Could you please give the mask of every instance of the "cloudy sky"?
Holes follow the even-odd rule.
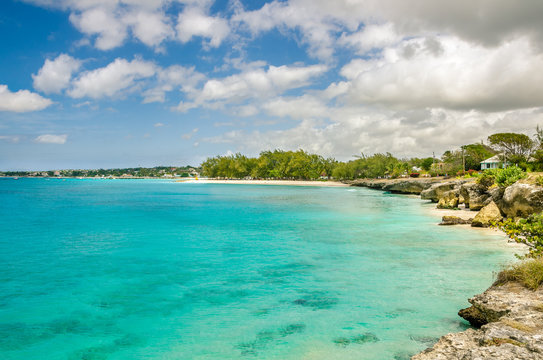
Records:
[[[199,164],[205,157],[240,152],[254,156],[265,149],[300,149],[346,160],[360,153],[390,152],[400,157],[437,155],[460,145],[484,140],[491,133],[506,131],[532,133],[543,122],[543,0],[290,0],[286,1],[270,0],[1,0],[0,9],[0,169],[50,169]]]

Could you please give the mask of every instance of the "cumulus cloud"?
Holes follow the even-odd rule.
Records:
[[[158,46],[165,40],[174,36],[174,31],[170,21],[165,14],[157,11],[147,11],[139,9],[140,10],[135,10],[127,14],[123,19],[124,22],[131,27],[133,35],[147,46],[154,47]]]
[[[179,87],[184,92],[193,92],[198,84],[205,80],[205,76],[199,72],[195,71],[195,67],[185,67],[177,65],[173,65],[169,67],[157,69],[157,84],[143,93],[144,97],[144,103],[161,102],[165,102],[165,94]]]
[[[110,97],[115,96],[132,91],[138,84],[140,80],[154,76],[157,68],[154,63],[138,59],[130,61],[118,58],[105,67],[89,71],[83,72],[78,78],[73,81],[72,86],[68,91],[68,95],[74,98],[90,97],[96,99],[101,98],[106,96]]]
[[[230,30],[228,23],[225,19],[215,16],[215,17],[206,15],[201,7],[187,7],[183,12],[179,14],[178,19],[177,30],[178,38],[181,42],[185,43],[189,41],[194,37],[201,37],[209,39],[208,45],[212,47],[218,47],[228,35]]]
[[[40,70],[39,70],[37,75],[32,75],[34,88],[45,93],[59,93],[69,85],[73,73],[79,69],[81,65],[81,61],[65,54],[62,54],[53,60],[46,59],[44,64]]]
[[[67,140],[68,136],[67,134],[59,135],[47,134],[43,134],[45,135],[40,135],[36,137],[34,141],[38,143],[51,144],[65,144]]]
[[[351,33],[344,32],[338,41],[340,45],[347,46],[355,49],[358,54],[364,54],[372,50],[379,50],[383,48],[391,46],[397,43],[401,40],[402,36],[397,33],[392,23],[386,23],[382,24],[368,24],[363,27],[363,29],[357,32]]]
[[[119,46],[123,43],[127,36],[127,30],[123,23],[116,18],[115,14],[106,8],[100,7],[96,8],[92,8],[79,13],[72,13],[70,16],[70,20],[79,31],[92,36],[96,36],[95,46],[101,50],[109,50]]]
[[[0,111],[17,112],[28,112],[42,110],[54,103],[49,99],[43,97],[38,94],[25,90],[20,90],[16,92],[12,92],[9,90],[7,85],[0,85]]]
[[[189,103],[184,102],[180,103],[176,110],[185,111],[191,108],[201,106],[207,106],[213,108],[220,107],[225,104],[232,104],[239,103],[249,98],[258,99],[268,98],[276,94],[280,94],[288,90],[302,87],[308,85],[312,79],[321,75],[327,71],[328,67],[324,65],[296,66],[288,66],[284,65],[278,67],[270,65],[267,69],[250,67],[240,73],[236,74],[220,79],[213,79],[207,80],[201,89],[195,89],[188,94],[194,101]]]
[[[146,45],[160,50],[163,41],[177,37],[183,43],[190,41],[194,37],[201,37],[209,40],[206,44],[212,47],[218,47],[230,32],[228,21],[218,16],[209,15],[209,11],[212,1],[173,0],[154,0],[150,1],[138,0],[118,0],[114,1],[100,0],[25,0],[38,5],[59,8],[70,12],[69,18],[71,22],[78,30],[89,38],[94,40],[94,46],[101,50],[110,50],[120,46],[131,36]],[[178,13],[170,10],[173,3],[182,3],[184,6],[182,11]]]
[[[336,2],[312,1],[303,0],[286,2],[280,1],[274,1],[270,3],[266,3],[262,8],[251,11],[240,11],[231,18],[234,23],[245,25],[251,33],[256,35],[272,29],[276,27],[280,29],[298,29],[302,34],[302,40],[309,48],[310,54],[321,59],[330,59],[334,51],[334,40],[333,32],[339,31],[341,27],[327,11],[327,9],[334,9]]]
[[[326,0],[295,0],[283,1],[275,0],[263,5],[260,9],[248,11],[240,11],[231,19],[235,22],[244,25],[252,34],[259,34],[274,28],[300,31],[304,43],[308,46],[311,55],[328,60],[333,54],[335,49],[334,42],[337,32],[344,33],[339,45],[356,46],[360,49],[368,50],[383,44],[388,46],[398,34],[404,37],[433,34],[443,34],[454,35],[469,41],[493,47],[524,34],[537,46],[543,46],[543,24],[540,20],[543,12],[543,2],[536,0],[528,0],[521,3],[515,0],[463,0],[443,2],[428,0],[405,1],[401,0],[338,0],[333,2]],[[354,33],[362,25],[362,31]]]
[[[281,117],[290,117],[294,119],[321,118],[329,116],[329,110],[325,103],[316,97],[307,94],[300,97],[294,98],[289,98],[281,97],[273,99],[264,103],[262,107],[269,115]]]
[[[412,108],[437,107],[456,109],[495,111],[543,106],[543,74],[540,70],[543,66],[543,54],[535,53],[533,48],[526,39],[518,39],[493,48],[477,46],[454,37],[441,37],[439,38],[418,38],[406,40],[396,46],[384,49],[384,56],[366,60],[360,59],[354,60],[342,68],[341,73],[348,81],[342,85],[346,101],[352,104],[382,104],[387,106]]]
[[[171,0],[118,0],[114,1],[104,0],[25,0],[38,5],[57,8],[70,12],[69,20],[80,32],[93,39],[95,47],[101,50],[109,50],[120,46],[131,36],[148,46],[158,48],[163,41],[174,36],[173,21],[169,17],[166,11]]]

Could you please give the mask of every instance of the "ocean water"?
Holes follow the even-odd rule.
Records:
[[[335,359],[404,359],[429,346],[441,335],[468,327],[455,313],[468,305],[467,298],[485,289],[492,281],[492,272],[514,259],[513,250],[505,245],[503,238],[463,228],[435,226],[437,219],[429,215],[426,204],[417,199],[359,188],[345,188],[186,184],[164,181],[128,180],[94,180],[23,179],[0,181],[0,359]]]

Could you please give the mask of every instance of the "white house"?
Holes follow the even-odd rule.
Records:
[[[503,168],[507,167],[510,164],[507,162],[503,162],[501,159],[503,158],[503,154],[498,154],[496,155],[481,162],[480,161],[481,166],[481,170]]]

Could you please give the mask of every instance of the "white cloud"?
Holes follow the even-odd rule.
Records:
[[[155,125],[153,126],[159,128],[157,127],[162,127],[165,125],[162,123],[158,122],[154,124]]]
[[[34,88],[45,93],[59,93],[69,85],[73,73],[79,69],[81,65],[81,61],[65,54],[62,54],[53,60],[46,59],[44,64],[40,70],[39,70],[37,75],[32,75]]]
[[[228,35],[230,31],[228,23],[225,19],[218,17],[214,17],[206,15],[201,7],[190,7],[186,7],[186,8],[178,17],[177,32],[179,40],[184,43],[191,41],[192,37],[197,36],[209,39],[208,45],[212,47],[218,47]]]
[[[304,95],[296,98],[279,98],[273,99],[263,104],[263,107],[269,115],[281,117],[290,117],[294,119],[321,118],[330,116],[327,106],[319,99],[313,96],[308,95]]]
[[[195,90],[195,87],[205,79],[204,75],[196,71],[194,67],[184,67],[177,65],[173,65],[164,69],[157,69],[158,81],[156,86],[149,89],[144,92],[144,103],[161,102],[165,102],[165,94],[177,88],[181,88],[182,91],[187,92],[191,92]]]
[[[96,99],[101,98],[106,96],[110,97],[131,91],[137,86],[139,81],[155,75],[157,67],[151,62],[135,59],[130,62],[124,59],[117,58],[113,62],[102,68],[97,69],[81,73],[78,78],[73,81],[72,86],[68,91],[68,95],[74,98],[90,97]]]
[[[460,39],[448,36],[437,38],[417,38],[406,40],[395,46],[384,50],[382,57],[365,60],[354,60],[342,69],[341,74],[346,77],[348,86],[342,85],[346,100],[351,104],[370,104],[375,103],[393,107],[408,108],[440,107],[456,109],[476,109],[488,111],[495,111],[543,106],[543,58],[543,54],[535,53],[533,48],[526,39],[518,39],[494,48],[475,46]]]
[[[96,36],[95,46],[101,50],[109,50],[119,46],[123,43],[127,36],[127,28],[122,22],[117,19],[114,12],[104,7],[99,7],[95,8],[89,9],[79,13],[72,13],[70,16],[70,20],[79,31],[92,36]]]
[[[200,106],[206,106],[212,108],[219,108],[226,104],[232,104],[239,103],[248,99],[261,99],[268,98],[286,91],[292,89],[300,88],[310,84],[312,79],[321,75],[327,71],[328,67],[324,65],[298,66],[288,66],[284,65],[278,67],[270,66],[266,69],[252,67],[237,74],[220,79],[211,79],[205,82],[202,88],[190,91],[188,95],[193,99],[193,102],[182,102],[178,105],[177,110],[183,111]]]
[[[133,35],[146,45],[151,47],[155,47],[162,43],[165,40],[174,36],[174,32],[169,20],[164,13],[136,10],[126,15],[123,19],[125,23],[131,26]]]
[[[68,135],[67,134],[59,135],[47,134],[43,134],[45,135],[40,135],[36,137],[34,141],[39,143],[52,144],[65,144],[67,140]]]
[[[255,35],[272,29],[276,27],[283,29],[299,29],[303,37],[302,41],[309,46],[309,53],[312,55],[321,59],[330,59],[334,51],[334,38],[333,33],[337,31],[341,28],[331,15],[327,10],[332,10],[335,6],[337,2],[331,2],[302,0],[285,2],[281,1],[274,1],[270,3],[266,3],[262,8],[252,11],[241,11],[231,18],[233,22],[243,24]]]
[[[101,50],[109,50],[122,45],[131,34],[137,39],[148,46],[158,48],[163,41],[174,36],[172,22],[166,11],[172,0],[65,0],[25,0],[38,5],[59,8],[70,12],[70,21],[79,31],[91,38],[95,38],[94,45]]]
[[[9,90],[7,85],[0,85],[0,111],[19,112],[28,112],[42,110],[54,103],[49,99],[43,97],[38,94],[25,90],[20,90],[16,92],[12,92]]]
[[[397,43],[401,40],[401,36],[396,31],[392,23],[386,23],[382,24],[367,24],[361,31],[353,33],[343,33],[339,40],[339,45],[348,46],[356,49],[359,54],[363,54],[374,49],[379,50],[385,47],[391,46]]]

